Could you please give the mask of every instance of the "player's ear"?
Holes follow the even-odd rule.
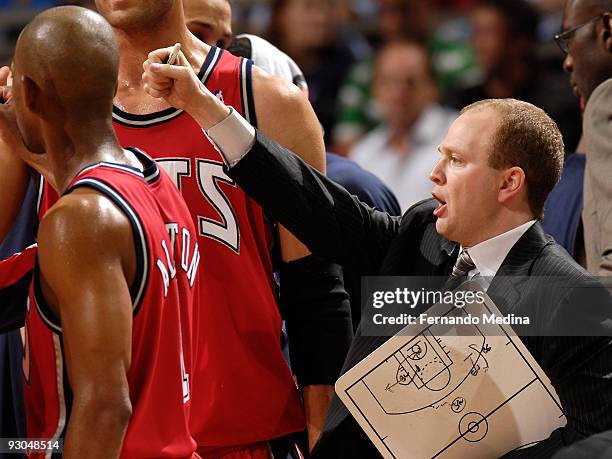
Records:
[[[602,25],[600,34],[605,48],[607,52],[612,52],[612,15],[609,13],[604,13],[602,19],[603,27]]]
[[[41,115],[42,108],[41,105],[41,99],[42,93],[38,85],[31,79],[23,74],[22,79],[23,97],[24,105],[31,111],[38,115]]]

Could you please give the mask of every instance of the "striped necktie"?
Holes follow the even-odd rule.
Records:
[[[452,277],[465,277],[472,270],[476,267],[468,252],[464,249],[461,253],[456,262],[453,268]]]

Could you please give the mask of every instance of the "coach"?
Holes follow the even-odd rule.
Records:
[[[434,199],[416,204],[401,217],[393,217],[370,208],[253,128],[196,82],[187,69],[178,70],[165,65],[152,65],[144,73],[153,94],[172,94],[183,99],[185,109],[207,114],[198,121],[228,162],[229,175],[273,216],[308,246],[312,252],[367,275],[461,276],[478,274],[493,279],[487,291],[503,312],[520,313],[523,302],[506,301],[519,289],[504,279],[531,276],[560,276],[576,288],[560,289],[557,297],[548,298],[548,308],[542,315],[546,321],[566,324],[561,337],[533,336],[523,338],[524,343],[549,377],[559,396],[567,418],[567,426],[554,432],[550,438],[531,448],[515,452],[512,457],[549,457],[561,446],[612,427],[612,342],[606,332],[598,329],[600,322],[610,317],[609,295],[553,239],[545,235],[538,220],[542,217],[544,201],[560,177],[564,151],[562,138],[555,123],[538,107],[516,100],[486,100],[467,107],[453,124],[439,149],[442,156],[431,174]],[[314,458],[371,458],[380,456],[340,402],[333,399],[322,436],[313,453]],[[352,367],[384,342],[386,338],[362,336],[360,327],[344,366],[344,371]],[[567,316],[578,326],[593,326],[592,337],[567,337],[571,333],[563,316]],[[589,301],[581,303],[579,294],[589,290]]]

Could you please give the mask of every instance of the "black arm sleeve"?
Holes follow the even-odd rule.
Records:
[[[293,370],[301,387],[314,384],[333,385],[338,377],[353,337],[353,332],[349,299],[343,285],[342,268],[312,255],[296,261],[282,265],[280,273],[280,300],[287,326],[291,364]]]
[[[362,203],[343,188],[306,164],[299,158],[258,131],[255,144],[249,153],[228,171],[229,175],[276,220],[284,226],[300,240],[314,253],[346,267],[350,267],[362,273],[377,272],[392,240],[398,232],[401,217],[392,217],[385,213],[373,209]]]
[[[5,333],[9,331],[17,329],[25,325],[26,305],[28,295],[28,291],[31,281],[32,276],[30,272],[13,285],[0,289],[0,333]]]

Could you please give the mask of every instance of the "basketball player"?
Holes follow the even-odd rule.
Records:
[[[193,308],[200,254],[195,230],[188,209],[170,178],[139,150],[122,150],[110,122],[120,54],[111,27],[99,14],[79,7],[58,7],[43,12],[29,24],[18,39],[13,66],[14,84],[12,94],[16,121],[26,149],[19,150],[23,160],[37,168],[61,193],[60,199],[43,215],[38,232],[38,253],[27,310],[24,367],[28,437],[53,440],[65,438],[64,458],[169,457],[196,458],[196,444],[189,432],[189,410],[193,369],[192,334]],[[58,451],[52,448],[33,456],[47,457]]]
[[[244,194],[223,172],[223,159],[201,130],[199,118],[207,118],[206,112],[187,114],[169,101],[159,100],[149,95],[142,80],[143,64],[152,50],[179,42],[190,66],[212,92],[281,144],[290,147],[316,168],[324,169],[324,147],[319,123],[309,103],[296,88],[251,66],[250,61],[237,58],[222,50],[202,43],[189,32],[185,24],[182,0],[97,0],[96,4],[100,12],[114,27],[121,51],[118,91],[115,100],[114,123],[121,145],[135,145],[152,154],[175,180],[190,208],[198,233],[202,253],[201,282],[202,313],[206,318],[199,328],[202,349],[194,377],[192,431],[202,456],[269,458],[268,440],[304,429],[304,415],[297,389],[281,352],[281,322],[272,275],[272,260],[270,249],[274,236],[261,208]],[[318,432],[324,421],[329,393],[313,385],[305,389],[304,396],[310,431]],[[282,260],[289,261],[308,255],[307,249],[281,228],[279,238]]]

